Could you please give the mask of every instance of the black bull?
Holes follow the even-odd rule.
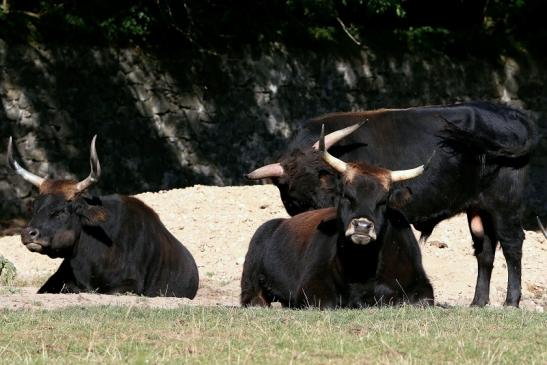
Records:
[[[507,262],[508,278],[506,305],[518,306],[521,295],[521,260],[524,235],[521,224],[522,200],[526,185],[529,156],[538,139],[536,126],[526,113],[504,106],[486,103],[466,103],[454,105],[330,114],[309,121],[303,125],[278,163],[254,171],[247,176],[253,179],[270,177],[279,190],[284,205],[290,215],[335,205],[337,178],[332,169],[323,162],[317,149],[312,147],[319,137],[321,124],[325,124],[328,133],[357,123],[368,122],[332,147],[330,153],[347,161],[363,161],[393,169],[402,169],[422,163],[437,151],[427,172],[406,184],[411,197],[400,209],[411,223],[427,237],[437,223],[462,212],[467,214],[478,264],[478,276],[472,305],[483,306],[489,302],[489,289],[496,244],[500,243]]]
[[[59,268],[40,289],[38,293],[61,293],[95,292],[108,294],[129,292],[147,296],[172,296],[194,298],[198,287],[198,270],[192,255],[164,226],[155,212],[137,198],[117,195],[105,196],[93,196],[86,194],[86,190],[100,178],[100,166],[93,138],[91,153],[92,173],[84,181],[44,179],[20,167],[13,157],[11,138],[8,147],[8,164],[23,178],[39,188],[40,194],[34,203],[32,219],[21,235],[22,241],[29,250],[50,256],[64,258]]]

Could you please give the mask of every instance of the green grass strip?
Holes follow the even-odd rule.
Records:
[[[119,307],[77,307],[53,311],[12,311],[8,310],[0,311],[0,364],[83,363],[116,363],[239,364],[442,364],[547,364],[547,314],[505,308],[501,309],[436,308],[424,309],[409,307],[379,309],[322,311],[310,310],[253,309],[187,306],[173,310]]]

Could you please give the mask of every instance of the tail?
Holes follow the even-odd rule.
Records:
[[[519,159],[528,157],[539,141],[538,131],[534,121],[524,113],[518,111],[518,117],[515,121],[521,123],[525,129],[525,134],[515,129],[505,128],[499,131],[500,135],[496,135],[496,132],[486,128],[476,128],[472,130],[465,129],[457,125],[455,121],[450,121],[442,116],[438,116],[446,122],[446,127],[438,134],[441,139],[439,143],[439,147],[447,147],[456,152],[462,154],[485,155],[490,158],[499,159]]]

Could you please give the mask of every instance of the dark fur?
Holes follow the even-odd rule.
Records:
[[[351,181],[346,178],[338,209],[330,208],[305,212],[288,219],[276,219],[267,222],[260,227],[252,238],[244,264],[241,285],[241,302],[243,306],[256,305],[269,306],[271,302],[278,301],[284,306],[298,308],[309,306],[330,307],[357,307],[378,304],[398,304],[402,302],[433,304],[433,290],[422,267],[420,249],[407,221],[398,211],[387,207],[387,192],[377,175],[362,174],[362,166],[356,166],[355,176]],[[377,235],[377,239],[365,245],[354,244],[345,234],[346,229],[353,219],[365,217],[373,222]],[[368,205],[354,205],[357,200]]]
[[[394,170],[411,168],[424,163],[437,150],[427,172],[406,184],[413,197],[399,208],[414,226],[427,237],[438,222],[462,212],[478,212],[484,226],[485,236],[479,237],[472,234],[479,270],[473,305],[483,306],[489,302],[489,285],[496,245],[499,240],[506,258],[509,278],[506,305],[518,306],[521,294],[521,263],[523,232],[521,227],[522,199],[525,188],[529,156],[538,139],[537,131],[533,121],[526,113],[504,106],[486,103],[466,103],[448,106],[438,106],[393,110],[330,114],[305,123],[280,161],[287,175],[273,180],[280,190],[282,200],[289,214],[293,215],[306,211],[335,205],[336,174],[323,163],[318,152],[310,149],[319,137],[321,124],[325,124],[326,133],[366,120],[366,124],[331,149],[332,154],[346,161],[364,161]]]
[[[38,252],[53,257],[61,257],[65,259],[55,274],[39,289],[38,293],[64,293],[95,292],[108,294],[129,292],[147,296],[172,296],[193,298],[197,292],[199,278],[196,264],[191,254],[164,226],[155,212],[141,201],[135,198],[116,195],[87,198],[77,196],[72,200],[67,200],[64,195],[57,193],[53,194],[49,193],[39,197],[35,202],[32,220],[22,234],[23,243],[27,244],[35,240],[41,241],[44,246]],[[41,232],[38,237],[31,237],[33,230]]]

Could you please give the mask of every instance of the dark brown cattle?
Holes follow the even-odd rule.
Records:
[[[337,173],[321,160],[321,153],[315,147],[323,123],[328,132],[336,131],[368,121],[365,125],[343,139],[336,137],[330,151],[334,156],[350,161],[363,161],[393,169],[403,169],[419,164],[437,151],[428,172],[406,184],[413,197],[399,208],[416,229],[420,230],[426,239],[438,222],[463,212],[467,214],[478,265],[478,275],[472,305],[483,306],[489,302],[489,290],[496,245],[500,243],[507,263],[508,279],[506,305],[518,306],[521,295],[521,265],[523,234],[521,219],[523,195],[525,191],[529,158],[538,138],[534,121],[527,113],[502,105],[480,102],[443,106],[435,106],[329,114],[306,122],[295,136],[280,161],[260,168],[247,175],[251,179],[270,178],[279,189],[282,201],[289,214],[293,215],[309,210],[334,206],[336,202]]]
[[[40,194],[34,202],[32,219],[21,234],[22,242],[30,251],[64,259],[56,273],[39,289],[38,293],[62,293],[95,292],[108,294],[129,292],[147,296],[172,296],[194,298],[198,287],[198,271],[192,255],[164,226],[155,212],[137,198],[117,195],[103,196],[93,196],[86,194],[86,190],[99,179],[101,171],[95,147],[95,136],[91,145],[91,172],[89,177],[80,182],[72,180],[51,180],[42,178],[24,169],[14,160],[11,137],[8,146],[8,164],[22,177],[39,188]]]
[[[396,207],[399,202],[390,188],[394,182],[409,179],[422,173],[424,167],[403,171],[391,171],[362,163],[346,164],[325,152],[326,162],[342,174],[343,185],[338,208],[328,208],[301,213],[289,219],[275,219],[267,222],[258,229],[252,238],[244,264],[241,285],[241,302],[243,306],[256,305],[267,305],[276,300],[285,306],[298,308],[308,306],[330,307],[363,306],[375,304],[394,304],[403,302],[433,304],[433,290],[422,267],[420,249],[408,222]]]

